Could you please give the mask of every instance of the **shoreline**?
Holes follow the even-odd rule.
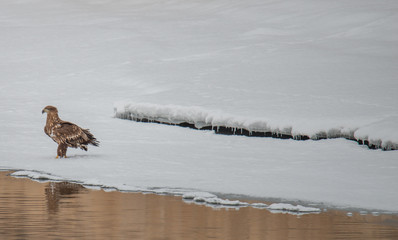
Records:
[[[308,201],[287,199],[271,197],[269,198],[250,196],[239,194],[211,193],[197,190],[179,189],[173,189],[160,187],[156,188],[136,190],[120,189],[116,187],[93,184],[88,184],[81,181],[60,178],[50,174],[32,170],[12,169],[0,168],[0,172],[8,172],[7,176],[25,179],[40,183],[45,183],[52,182],[56,183],[63,182],[80,185],[90,190],[101,190],[107,192],[112,192],[146,194],[153,194],[159,196],[168,196],[180,198],[181,202],[203,206],[215,209],[233,209],[238,210],[244,208],[254,208],[263,210],[267,210],[272,213],[285,213],[293,215],[317,214],[332,211],[337,211],[346,212],[347,216],[354,214],[378,216],[381,215],[398,215],[398,211],[387,210],[346,206],[340,206],[329,203],[319,203]],[[33,175],[24,173],[37,173]]]
[[[298,239],[395,239],[398,235],[398,215],[365,215],[358,213],[348,214],[344,211],[330,210],[316,214],[295,215],[283,213],[277,213],[254,208],[229,209],[225,208],[217,209],[206,206],[183,201],[180,197],[165,195],[96,190],[85,187],[81,185],[67,182],[39,182],[24,178],[16,178],[9,176],[9,172],[2,171],[0,175],[0,182],[5,183],[0,186],[0,211],[2,215],[0,219],[0,235],[8,239],[19,239],[25,237],[31,239],[70,239],[74,238],[95,239],[188,239],[262,239],[266,238],[277,239],[293,238]]]

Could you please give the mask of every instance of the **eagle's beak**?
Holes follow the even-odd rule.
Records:
[[[42,113],[43,115],[45,111],[45,110],[43,108]]]

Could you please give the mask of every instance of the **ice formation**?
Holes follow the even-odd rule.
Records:
[[[281,128],[272,128],[266,118],[255,119],[246,117],[230,115],[219,111],[213,111],[200,107],[188,107],[176,105],[167,105],[144,103],[115,103],[115,117],[123,119],[127,119],[142,122],[151,122],[183,126],[198,129],[212,129],[217,133],[221,133],[235,135],[258,136],[302,140],[312,139],[314,140],[334,138],[344,138],[352,140],[356,140],[359,144],[364,144],[373,149],[394,150],[398,150],[398,117],[389,117],[380,121],[361,127],[360,126],[351,128],[342,127],[338,129],[331,127],[328,129],[320,131],[313,131],[313,133],[297,132],[294,125],[287,125]]]
[[[283,212],[295,214],[315,213],[322,211],[318,208],[306,207],[299,205],[295,206],[291,204],[283,203],[274,203],[270,205],[263,203],[249,203],[236,200],[223,199],[218,197],[214,194],[206,192],[191,191],[182,189],[171,189],[163,188],[159,189],[141,188],[137,188],[133,190],[131,189],[124,191],[133,192],[163,194],[181,196],[184,201],[190,201],[197,204],[203,204],[215,208],[233,208],[238,209],[242,207],[251,207],[270,210],[272,212]],[[52,182],[69,181],[61,177],[39,171],[19,170],[10,174],[11,176],[19,178],[27,178],[41,182]],[[86,184],[82,183],[84,187],[93,190],[102,190],[109,191],[122,190],[115,187],[104,186],[92,184]]]

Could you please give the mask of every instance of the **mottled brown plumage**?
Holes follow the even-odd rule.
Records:
[[[58,144],[57,157],[66,157],[67,147],[78,148],[87,151],[87,145],[90,144],[95,146],[99,146],[99,142],[89,131],[89,129],[83,129],[73,123],[61,120],[58,115],[58,111],[56,107],[50,106],[46,106],[42,111],[42,113],[47,112],[47,119],[46,124],[44,128],[44,132]]]

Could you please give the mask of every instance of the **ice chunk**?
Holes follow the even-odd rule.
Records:
[[[17,171],[13,173],[12,172],[11,176],[16,177],[26,177],[34,180],[43,181],[62,181],[66,179],[56,176],[46,173],[39,172],[35,171]]]
[[[271,210],[275,210],[293,212],[318,212],[322,211],[318,208],[308,207],[306,207],[299,205],[293,206],[295,205],[284,203],[275,203],[268,206],[267,209]]]

